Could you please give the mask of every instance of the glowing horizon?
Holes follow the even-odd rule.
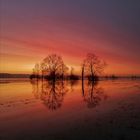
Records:
[[[139,64],[140,56],[139,54],[140,50],[139,31],[139,27],[140,19],[138,13],[139,8],[137,3],[129,3],[129,1],[127,6],[122,2],[121,4],[116,2],[117,6],[112,3],[100,3],[97,1],[93,2],[89,1],[87,3],[83,1],[80,3],[74,1],[60,2],[54,1],[56,2],[48,1],[46,2],[42,0],[38,3],[36,0],[32,1],[26,2],[15,0],[12,1],[8,0],[2,0],[1,3],[0,14],[1,18],[0,25],[1,30],[0,37],[0,73],[25,73],[30,74],[35,63],[39,63],[49,54],[55,53],[61,55],[66,65],[74,67],[76,73],[79,73],[81,64],[87,53],[91,52],[96,54],[100,58],[106,61],[108,65],[105,70],[105,74],[140,74],[140,62]],[[134,9],[133,12],[129,10],[130,5]],[[120,17],[120,12],[122,14]]]

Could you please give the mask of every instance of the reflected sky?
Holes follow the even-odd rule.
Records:
[[[99,86],[97,82],[92,82],[84,81],[84,83],[80,81],[58,81],[54,83],[55,82],[44,81],[44,82],[32,80],[31,83],[33,87],[33,91],[32,91],[36,99],[38,99],[42,100],[44,105],[49,109],[51,110],[55,110],[61,107],[62,103],[63,103],[64,97],[67,94],[72,94],[72,91],[73,93],[76,87],[81,88],[81,98],[83,98],[83,101],[86,102],[88,108],[92,108],[95,107],[99,104],[102,99],[107,99],[107,96],[105,96],[103,88]]]
[[[33,85],[33,93],[37,99],[38,99],[38,98],[42,100],[44,105],[48,107],[48,109],[53,110],[55,110],[61,107],[65,94],[68,92],[68,89],[65,82],[61,81],[55,82],[56,83],[52,82],[44,81],[43,83],[35,82],[34,81],[30,83],[34,84]]]
[[[76,136],[85,137],[89,136],[98,138],[103,139],[104,136],[109,137],[108,139],[113,139],[122,137],[122,135],[127,138],[127,132],[129,132],[129,137],[133,138],[134,135],[139,137],[138,133],[140,121],[139,122],[140,112],[139,110],[140,106],[139,102],[140,98],[140,80],[110,80],[100,81],[97,83],[90,83],[86,80],[83,84],[81,81],[70,81],[51,83],[46,81],[45,83],[34,81],[12,81],[5,83],[0,83],[0,137],[5,139],[10,137],[14,139],[41,139],[42,137],[50,139],[55,139],[63,137],[67,139],[68,138],[72,138]],[[116,128],[118,132],[116,135]]]

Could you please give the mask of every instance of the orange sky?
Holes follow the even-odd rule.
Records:
[[[114,54],[108,51],[104,51],[103,49],[97,48],[92,50],[91,48],[84,48],[87,44],[91,46],[95,44],[95,43],[91,41],[86,42],[85,40],[81,41],[75,41],[71,42],[71,40],[66,41],[54,40],[56,41],[48,40],[44,41],[44,44],[41,44],[36,41],[33,43],[29,41],[29,42],[24,41],[5,38],[1,38],[2,52],[0,56],[1,58],[0,64],[1,66],[0,72],[13,73],[31,73],[35,63],[40,63],[44,57],[45,57],[49,54],[54,53],[58,53],[56,54],[61,55],[64,61],[69,67],[71,66],[75,68],[75,73],[80,72],[80,67],[83,59],[86,55],[86,53],[91,52],[95,53],[96,54],[102,59],[106,61],[108,65],[105,70],[106,75],[107,74],[139,74],[140,72],[140,68],[138,59],[136,62],[133,58],[128,58],[126,54],[126,56],[121,56],[121,54],[117,53]],[[100,42],[96,42],[96,44],[101,44]],[[36,46],[35,48],[33,47]],[[48,46],[50,47],[45,47]]]
[[[10,1],[6,3],[4,0],[2,0],[2,6],[0,10],[0,14],[1,18],[0,25],[1,29],[0,36],[0,73],[31,73],[33,68],[34,64],[40,61],[49,54],[54,53],[61,55],[65,63],[69,66],[74,67],[76,73],[80,72],[80,67],[83,60],[87,53],[94,53],[107,62],[108,65],[105,70],[105,74],[140,74],[140,65],[139,61],[140,59],[139,50],[140,43],[139,38],[134,27],[130,31],[130,28],[124,28],[128,25],[126,24],[123,25],[123,20],[121,25],[115,23],[121,20],[117,16],[119,11],[111,11],[116,14],[116,18],[110,18],[110,12],[106,10],[106,15],[102,15],[105,13],[96,13],[97,12],[91,10],[90,13],[85,14],[87,10],[80,7],[77,11],[77,7],[74,2],[69,6],[68,4],[55,5],[54,3],[48,2],[48,9],[43,8],[43,1],[40,2],[40,5],[36,4],[33,6],[29,4],[23,2],[22,4],[16,1],[12,3]],[[124,21],[128,23],[129,18],[125,19],[122,17]],[[74,6],[74,14],[70,6]],[[135,23],[135,20],[131,20],[131,25]],[[95,14],[89,17],[92,12],[95,12]],[[24,9],[23,5],[24,3],[27,7]],[[49,8],[51,5],[53,9]],[[107,15],[107,18],[103,17]]]

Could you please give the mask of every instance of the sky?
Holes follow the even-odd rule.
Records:
[[[101,59],[105,60],[108,65],[103,74],[140,74],[140,10],[140,0],[67,0],[0,0],[0,73],[31,73],[35,63],[39,63],[49,54],[55,53],[61,56],[66,64],[70,67],[74,67],[76,73],[79,73],[82,62],[87,53],[94,53]]]

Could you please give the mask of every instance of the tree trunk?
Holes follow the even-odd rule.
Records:
[[[82,82],[84,79],[84,65],[83,63],[82,70]]]
[[[52,74],[53,82],[57,81],[56,80],[56,75],[55,70]]]
[[[41,76],[42,79],[42,83],[43,81],[43,70],[42,73],[42,78]]]
[[[91,78],[92,82],[94,79],[93,66],[91,63]]]

